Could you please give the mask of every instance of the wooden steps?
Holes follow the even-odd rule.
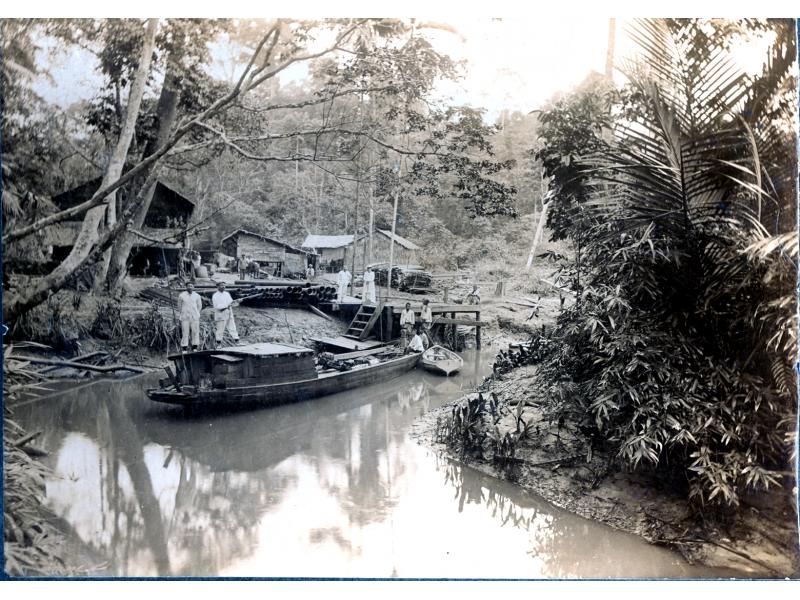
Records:
[[[362,304],[353,319],[344,335],[346,337],[357,340],[365,340],[369,335],[382,309],[382,304],[374,305]]]

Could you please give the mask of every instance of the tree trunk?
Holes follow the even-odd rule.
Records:
[[[605,67],[605,76],[609,81],[613,81],[613,72],[615,49],[615,39],[616,19],[610,17],[609,21],[608,38],[607,53]]]
[[[549,201],[547,204],[543,204],[541,213],[539,218],[539,222],[536,229],[527,261],[525,271],[528,272],[531,268],[537,247],[541,239],[547,218],[547,211],[550,205]]]
[[[164,81],[158,103],[156,115],[158,126],[156,136],[147,145],[144,152],[145,157],[151,155],[168,140],[169,134],[176,120],[178,105],[180,97],[180,65],[174,49],[169,53]],[[127,264],[137,236],[129,232],[125,232],[119,237],[110,253],[110,263],[107,276],[108,289],[112,291],[117,290],[124,280],[127,274]],[[142,203],[134,216],[132,228],[136,230],[141,230],[153,199],[156,184],[147,189]]]
[[[116,191],[106,197],[103,203],[87,211],[80,231],[70,253],[56,269],[41,280],[26,293],[12,299],[9,304],[16,309],[13,314],[19,314],[19,310],[37,304],[31,301],[35,298],[44,298],[48,293],[60,290],[76,271],[85,264],[87,258],[101,237],[101,230],[108,207],[116,203]],[[118,180],[121,176],[134,131],[146,82],[149,75],[151,58],[153,53],[158,19],[148,19],[139,64],[131,86],[125,118],[118,141],[108,165],[101,185],[101,189]]]

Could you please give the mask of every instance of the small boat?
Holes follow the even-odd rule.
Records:
[[[457,372],[463,365],[463,360],[458,354],[443,347],[436,345],[423,352],[421,361],[422,367],[429,371],[443,374],[448,376],[452,373]]]
[[[169,367],[165,368],[168,378],[159,380],[160,387],[146,390],[147,396],[153,401],[181,406],[228,410],[249,407],[264,407],[310,399],[388,380],[414,368],[421,357],[418,353],[404,354],[393,346],[378,350],[356,362],[361,364],[342,366],[348,370],[327,369],[316,366],[314,353],[310,348],[280,343],[255,343],[246,345],[183,353],[169,356],[175,366],[175,374]]]

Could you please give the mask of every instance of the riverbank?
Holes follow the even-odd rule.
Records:
[[[753,578],[800,577],[800,558],[798,551],[797,519],[791,490],[782,489],[749,498],[736,520],[725,522],[707,520],[703,522],[690,513],[684,496],[643,473],[609,471],[608,466],[613,456],[595,449],[582,434],[568,423],[554,424],[546,421],[533,393],[536,366],[523,366],[503,376],[489,377],[475,392],[427,414],[415,423],[412,434],[419,442],[491,476],[514,482],[558,507],[584,517],[639,536],[651,543],[665,545],[677,551],[690,563],[732,570],[731,576]],[[479,391],[486,397],[496,396],[499,404],[525,402],[524,420],[530,431],[537,432],[518,444],[512,461],[495,462],[487,456],[459,456],[436,438],[441,426],[457,406],[476,396]],[[507,415],[499,424],[501,432],[515,430],[514,415]]]

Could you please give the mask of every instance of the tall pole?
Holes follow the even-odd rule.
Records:
[[[607,52],[605,68],[605,76],[609,81],[613,81],[613,72],[615,48],[615,37],[616,19],[612,18],[609,19]]]
[[[397,183],[395,190],[394,199],[393,215],[390,244],[390,248],[389,267],[387,275],[387,288],[386,299],[388,303],[391,287],[391,282],[393,262],[394,243],[396,227],[397,213],[399,196],[400,174],[400,164],[396,168],[398,176]]]
[[[358,244],[357,234],[358,236],[358,211],[359,205],[360,183],[360,170],[357,164],[356,173],[356,190],[354,224],[353,254],[352,259],[352,272],[353,279],[355,279],[356,267],[356,256]]]

